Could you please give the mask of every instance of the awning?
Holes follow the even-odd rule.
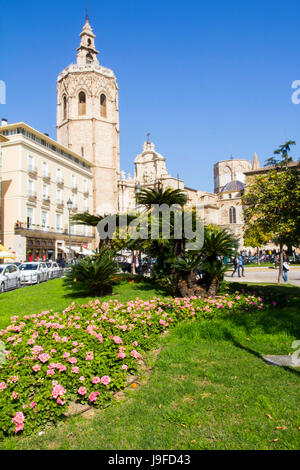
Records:
[[[83,255],[92,255],[93,253],[92,251],[87,249],[82,246],[71,246],[71,248],[75,253]]]
[[[11,258],[15,259],[16,258],[15,254],[11,251],[7,249],[1,244],[0,245],[0,259],[3,258]]]

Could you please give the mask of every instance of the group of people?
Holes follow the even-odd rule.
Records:
[[[245,277],[243,258],[242,254],[239,254],[241,255],[235,257],[233,262],[234,268],[231,276],[233,277],[237,270],[238,272],[238,277]],[[283,252],[283,260],[282,271],[282,275],[284,282],[288,282],[288,272],[290,268],[289,267],[289,258],[286,252]],[[276,261],[279,266],[280,259],[279,261],[279,255],[277,255],[277,259],[275,262],[275,268],[276,266]]]

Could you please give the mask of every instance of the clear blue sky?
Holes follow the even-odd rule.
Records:
[[[292,153],[295,158],[299,158],[300,130],[300,106],[291,103],[291,83],[300,78],[300,2],[277,0],[151,0],[89,0],[90,23],[94,30],[101,64],[114,70],[120,90],[120,119],[121,169],[133,173],[133,159],[141,150],[146,135],[149,131],[158,151],[166,157],[169,172],[184,179],[187,186],[213,191],[213,164],[220,160],[232,157],[252,159],[255,150],[263,162],[276,148],[290,138],[299,143]],[[76,60],[76,51],[85,16],[85,1],[5,1],[1,0],[0,39],[1,48],[0,77],[7,85],[7,105],[0,105],[0,115],[10,122],[23,121],[56,139],[56,77],[61,70]]]

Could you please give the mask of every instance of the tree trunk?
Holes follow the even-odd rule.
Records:
[[[131,274],[134,274],[132,275],[136,274],[136,270],[135,265],[136,258],[134,250],[132,252],[132,257],[131,270]]]
[[[280,252],[279,267],[278,280],[278,284],[282,283],[281,282],[282,273],[283,269],[283,246],[284,245],[280,244]]]
[[[219,285],[219,279],[216,277],[214,277],[211,282],[208,291],[208,296],[216,297],[214,296],[216,295]]]

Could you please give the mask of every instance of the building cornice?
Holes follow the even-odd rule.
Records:
[[[107,68],[97,64],[88,64],[80,65],[76,64],[72,64],[67,67],[58,75],[57,82],[59,82],[65,78],[68,74],[90,72],[94,72],[103,76],[116,80],[113,70]]]
[[[16,123],[0,127],[0,134],[6,131],[10,131],[15,129],[22,128],[26,131],[36,136],[40,139],[45,141],[50,145],[52,145],[73,157],[79,160],[79,161],[92,168],[94,166],[93,163],[74,152],[68,148],[65,147],[56,141],[42,133],[36,130],[30,126],[22,122]],[[45,152],[53,153],[60,156],[63,160],[69,163],[72,162],[76,167],[76,162],[70,161],[65,156],[58,153],[57,154],[55,150],[45,147],[38,142],[32,141],[37,147]],[[3,145],[6,146],[18,141],[14,138],[19,134],[13,134],[14,139],[9,139],[9,142]],[[20,133],[24,140],[31,143],[30,139],[24,135]],[[83,168],[88,172],[90,171],[87,168]]]

